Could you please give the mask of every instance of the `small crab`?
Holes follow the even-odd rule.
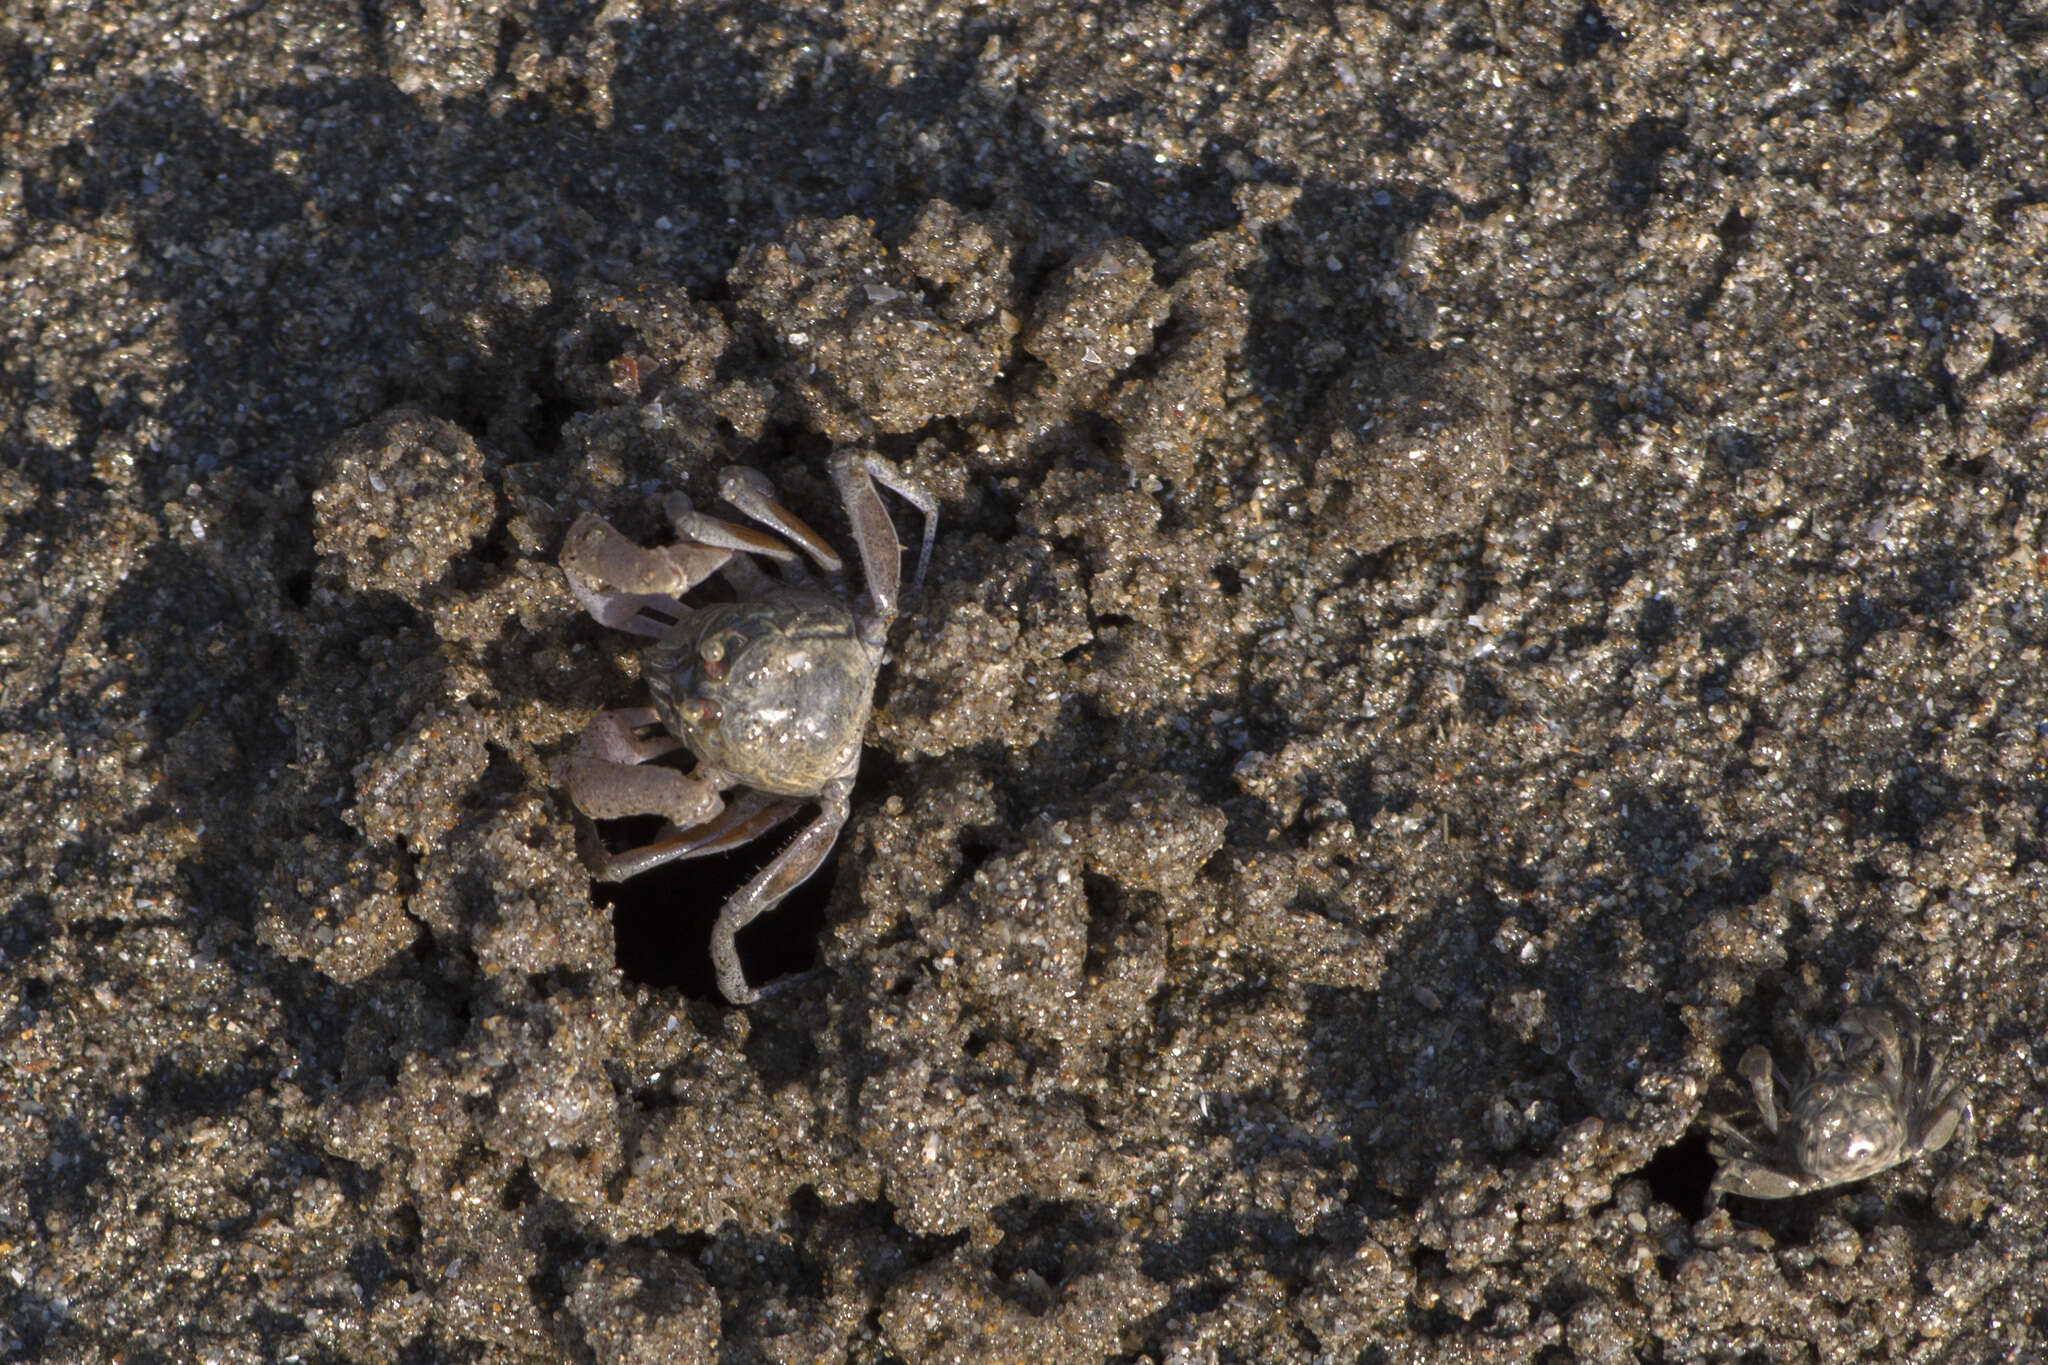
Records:
[[[1849,1010],[1836,1027],[1809,1040],[1810,1064],[1796,1085],[1787,1079],[1764,1047],[1747,1049],[1737,1068],[1751,1087],[1768,1142],[1759,1145],[1721,1118],[1709,1119],[1719,1137],[1709,1148],[1720,1163],[1711,1191],[1761,1199],[1789,1198],[1858,1181],[1948,1144],[1967,1114],[1967,1099],[1959,1084],[1947,1076],[1940,1048],[1924,1048],[1919,1021],[1899,1005]],[[1781,1087],[1789,1099],[1781,1112],[1776,1099]]]
[[[601,624],[653,638],[642,667],[652,705],[598,714],[552,771],[578,810],[593,821],[656,814],[668,822],[650,843],[609,853],[587,826],[582,843],[585,860],[599,880],[621,881],[669,861],[731,851],[816,803],[820,812],[782,851],[724,903],[713,931],[712,952],[720,992],[736,1005],[761,998],[746,980],[734,946],[737,932],[780,901],[819,868],[846,819],[877,672],[898,604],[901,546],[876,484],[892,489],[925,515],[924,536],[914,588],[921,584],[933,544],[936,504],[920,485],[879,456],[840,450],[832,459],[832,476],[861,556],[865,588],[856,601],[843,584],[843,561],[823,539],[779,503],[770,480],[751,468],[729,467],[719,475],[720,497],[784,539],[695,512],[679,493],[665,504],[680,541],[662,549],[644,549],[589,512],[578,517],[568,532],[559,562],[576,600]],[[692,607],[679,598],[721,569],[736,599]],[[680,749],[695,757],[690,773],[649,761]],[[776,562],[780,578],[762,572],[749,555]],[[824,576],[820,585],[802,567],[805,554]],[[634,732],[652,725],[664,733],[642,739]]]

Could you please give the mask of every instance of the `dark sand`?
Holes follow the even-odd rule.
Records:
[[[288,0],[153,7],[12,0],[0,34],[0,1360],[64,1362],[2022,1361],[2046,1354],[2048,981],[2048,19],[2019,5],[898,6]],[[864,442],[916,471],[943,503],[932,578],[899,622],[850,827],[816,884],[742,940],[754,976],[823,969],[767,1006],[732,1011],[711,989],[706,926],[749,862],[687,867],[594,899],[547,764],[594,709],[636,699],[633,642],[581,616],[552,564],[569,517],[591,508],[651,541],[665,489],[707,502],[724,463],[762,467],[837,541],[827,452]],[[1736,1059],[1880,994],[1913,1002],[1974,1092],[1974,1140],[1844,1190],[1709,1210],[1705,1115],[1742,1113]]]

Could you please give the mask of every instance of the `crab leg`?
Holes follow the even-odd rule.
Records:
[[[617,764],[637,765],[673,752],[683,747],[683,742],[666,734],[643,740],[634,734],[635,730],[659,723],[659,714],[652,706],[616,709],[600,713],[577,735],[573,754]]]
[[[725,805],[717,787],[659,764],[620,763],[589,753],[573,752],[555,762],[552,775],[569,792],[572,803],[593,821],[656,813],[678,825],[697,825],[716,817]]]
[[[670,625],[644,613],[657,613],[677,620],[688,610],[676,598],[722,566],[734,551],[728,547],[686,543],[654,551],[640,547],[599,517],[584,512],[569,528],[559,561],[570,590],[589,614],[603,625],[650,637],[659,637]]]
[[[843,560],[821,536],[779,502],[773,483],[757,470],[741,466],[731,466],[721,471],[719,478],[720,496],[753,519],[775,530],[788,540],[800,546],[826,574],[835,576],[843,572]],[[784,548],[782,556],[786,561],[796,557]]]
[[[622,881],[669,862],[725,853],[744,845],[790,817],[803,806],[801,801],[750,792],[740,796],[710,818],[684,828],[671,828],[643,846],[602,855],[602,880]]]
[[[924,531],[913,591],[922,585],[934,541],[937,504],[928,492],[900,469],[878,456],[842,450],[833,456],[832,473],[861,555],[869,601],[884,630],[895,617],[899,597],[901,544],[877,490],[877,482],[903,497],[925,515]]]
[[[1738,1064],[1738,1072],[1749,1082],[1761,1119],[1767,1131],[1775,1135],[1780,1127],[1775,1094],[1777,1075],[1774,1059],[1765,1048],[1752,1047],[1745,1052]]]
[[[712,957],[721,992],[734,1004],[750,1004],[761,998],[761,992],[748,985],[737,953],[736,934],[783,899],[820,867],[848,817],[847,797],[852,785],[850,777],[839,777],[830,782],[819,797],[821,812],[784,850],[726,902],[712,931]]]
[[[1885,1010],[1867,1008],[1848,1011],[1841,1020],[1839,1027],[1853,1041],[1844,1056],[1860,1062],[1874,1051],[1884,1082],[1896,1092],[1905,1083],[1919,1083],[1918,1040],[1910,1029],[1902,1034],[1892,1014]]]
[[[1936,1151],[1946,1146],[1969,1116],[1969,1106],[1959,1081],[1948,1073],[1946,1048],[1936,1045],[1924,1048],[1925,1070],[1915,1107],[1915,1144],[1923,1150]]]
[[[665,510],[679,534],[691,542],[729,552],[757,555],[787,564],[795,563],[800,557],[781,541],[756,530],[695,511],[689,499],[681,493],[672,493],[665,501]],[[722,488],[732,471],[728,469],[721,477]]]

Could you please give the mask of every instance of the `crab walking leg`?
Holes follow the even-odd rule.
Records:
[[[678,831],[657,843],[677,846],[667,857],[684,859],[728,853],[752,841],[797,813],[805,803],[800,799],[750,792],[729,805],[718,817],[692,828]]]
[[[924,515],[924,531],[913,591],[921,587],[934,541],[937,503],[923,487],[882,457],[839,450],[832,459],[832,474],[861,556],[870,604],[884,631],[896,615],[899,599],[901,544],[877,489],[877,481],[897,493]]]
[[[918,563],[912,586],[913,595],[922,589],[934,545],[938,507],[936,501],[924,487],[888,461],[871,455],[864,458],[864,467],[871,478],[887,487],[919,510],[924,520]]]
[[[813,874],[823,862],[848,817],[848,797],[853,779],[844,776],[834,779],[819,796],[820,814],[778,855],[725,903],[712,932],[712,956],[720,990],[733,1005],[751,1004],[760,999],[762,993],[748,985],[736,949],[736,934],[758,916],[772,908]]]
[[[729,852],[749,842],[794,815],[803,806],[803,801],[748,792],[734,800],[722,811],[702,823],[666,832],[648,844],[614,853],[599,852],[600,880],[624,881],[665,863]]]
[[[1968,1103],[1960,1098],[1960,1086],[1949,1079],[1944,1072],[1937,1072],[1931,1079],[1931,1085],[1941,1087],[1925,1114],[1915,1115],[1922,1122],[1912,1135],[1916,1146],[1926,1151],[1938,1151],[1949,1144],[1968,1115]]]
[[[1738,1065],[1738,1071],[1750,1084],[1757,1109],[1768,1132],[1778,1133],[1779,1121],[1775,1095],[1777,1076],[1775,1062],[1768,1050],[1760,1047],[1752,1047],[1745,1052]]]
[[[1840,1022],[1841,1031],[1860,1042],[1852,1045],[1854,1057],[1860,1059],[1874,1050],[1885,1082],[1894,1089],[1899,1088],[1903,1078],[1918,1082],[1918,1046],[1910,1031],[1903,1038],[1895,1020],[1888,1011],[1867,1008],[1849,1011]]]
[[[1925,1047],[1925,1073],[1920,1088],[1923,1099],[1915,1114],[1914,1143],[1924,1151],[1938,1151],[1954,1139],[1959,1129],[1970,1117],[1969,1105],[1959,1080],[1948,1073],[1946,1049],[1937,1045]],[[1974,1140],[1973,1136],[1965,1138],[1965,1151],[1973,1150]]]
[[[1764,1151],[1723,1116],[1709,1115],[1706,1120],[1714,1135],[1708,1147],[1718,1165],[1709,1187],[1708,1208],[1717,1208],[1723,1195],[1730,1194],[1748,1198],[1773,1199],[1792,1197],[1814,1186],[1811,1180],[1773,1169],[1766,1161]]]

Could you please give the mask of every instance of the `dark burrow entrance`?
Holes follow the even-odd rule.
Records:
[[[1658,1151],[1642,1170],[1653,1198],[1675,1210],[1691,1224],[1704,1216],[1715,1167],[1705,1132],[1693,1130]]]
[[[676,990],[693,999],[722,1002],[710,960],[711,929],[725,901],[780,851],[817,811],[807,806],[796,818],[732,853],[667,864],[620,884],[593,884],[594,903],[613,912],[617,965],[628,981],[655,988]],[[837,863],[837,847],[801,887],[739,934],[738,947],[748,981],[757,987],[817,965],[819,942]],[[610,848],[627,848],[653,837],[661,825],[657,819],[606,822],[600,827]]]

